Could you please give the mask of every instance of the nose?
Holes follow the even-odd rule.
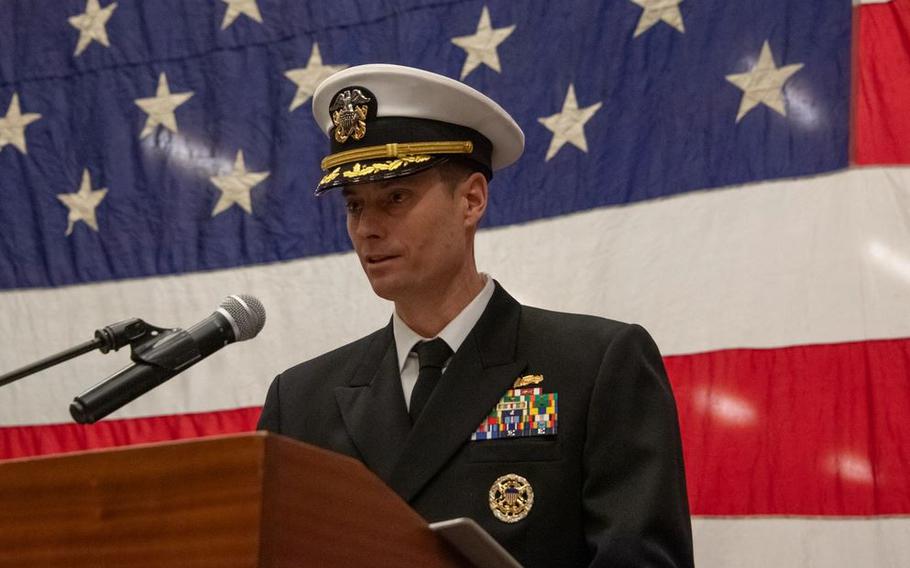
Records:
[[[349,217],[349,229],[352,238],[356,237],[359,239],[381,238],[384,233],[384,227],[381,212],[378,208],[369,204],[364,204],[359,212],[355,215]]]

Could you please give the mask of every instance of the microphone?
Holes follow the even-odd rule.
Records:
[[[266,318],[265,310],[258,298],[248,295],[231,295],[224,299],[217,310],[208,317],[187,330],[174,329],[160,334],[152,340],[137,347],[132,356],[135,363],[119,371],[75,398],[68,409],[75,422],[82,424],[94,423],[232,342],[248,340],[256,336],[264,326]]]

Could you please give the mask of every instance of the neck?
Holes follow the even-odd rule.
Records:
[[[466,307],[480,292],[485,284],[483,278],[472,264],[469,270],[435,290],[433,294],[422,294],[417,297],[395,301],[395,308],[398,315],[411,329],[424,337],[434,337]]]

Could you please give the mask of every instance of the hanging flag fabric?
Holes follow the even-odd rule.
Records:
[[[492,180],[489,211],[477,243],[478,264],[525,304],[642,323],[661,347],[679,407],[699,566],[895,566],[910,563],[910,184],[910,0],[865,3],[773,0],[650,0],[367,2],[363,0],[158,2],[10,0],[0,10],[0,373],[90,339],[95,329],[135,316],[163,327],[185,327],[207,316],[227,294],[249,293],[263,300],[269,321],[257,339],[228,347],[92,427],[73,424],[66,410],[73,397],[129,363],[127,353],[90,354],[0,389],[0,460],[252,430],[271,378],[284,369],[385,325],[392,306],[374,297],[349,247],[342,203],[336,196],[313,197],[328,141],[312,119],[311,98],[318,82],[348,66],[379,61],[415,66],[456,78],[492,96],[517,119],[528,139],[523,159]]]

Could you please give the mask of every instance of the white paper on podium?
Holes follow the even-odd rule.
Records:
[[[438,534],[449,543],[478,568],[522,568],[515,558],[474,521],[468,518],[456,518],[429,524],[429,528]]]

